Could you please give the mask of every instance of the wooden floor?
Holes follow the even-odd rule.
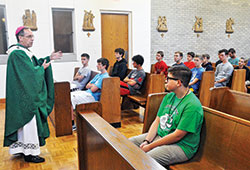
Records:
[[[22,157],[13,156],[9,154],[7,147],[3,147],[4,128],[5,112],[5,104],[0,103],[0,170],[20,170],[18,169],[27,170],[78,170],[77,145],[77,137],[75,131],[72,135],[64,137],[60,137],[56,138],[55,133],[53,128],[50,128],[51,136],[46,140],[47,144],[43,147],[41,147],[41,152],[40,156],[44,157],[47,160],[43,163],[37,164],[28,163],[24,162]],[[143,116],[137,113],[144,112],[139,109],[137,110],[128,112],[128,111],[122,113],[122,128],[117,128],[124,136],[129,137],[141,134],[143,125],[142,120]],[[51,123],[49,120],[50,127],[52,127]]]

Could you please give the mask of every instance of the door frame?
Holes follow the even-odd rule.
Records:
[[[129,61],[128,62],[129,66],[127,67],[132,68],[132,55],[133,57],[132,50],[132,11],[115,10],[108,10],[100,9],[100,17],[103,14],[123,14],[128,15],[128,57]],[[100,26],[101,24],[101,18],[100,20]],[[101,32],[102,34],[102,29]],[[102,54],[101,55],[102,57]]]

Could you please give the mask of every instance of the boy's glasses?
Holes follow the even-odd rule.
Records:
[[[174,81],[180,80],[178,78],[168,77],[166,79],[167,81],[172,80],[176,80]]]

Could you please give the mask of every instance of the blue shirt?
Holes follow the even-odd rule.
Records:
[[[202,77],[202,73],[206,70],[202,67],[200,68],[196,68],[196,67],[190,70],[192,71],[192,76],[190,82],[194,81],[195,78],[199,79],[197,80],[199,81],[194,84],[189,87],[192,88],[193,88],[195,94],[196,92],[197,94],[200,85],[200,81]]]
[[[250,66],[250,59],[247,64],[247,66]]]
[[[103,77],[104,78],[110,77],[109,76],[107,72],[102,74],[101,73],[96,75],[90,82],[92,84],[93,84],[99,88],[96,92],[92,92],[89,88],[86,92],[87,92],[91,94],[95,99],[97,101],[101,100],[100,99],[102,84]]]

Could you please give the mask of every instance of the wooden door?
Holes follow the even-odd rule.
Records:
[[[125,51],[124,59],[126,55],[127,57],[128,55],[128,15],[126,14],[101,14],[101,19],[102,39],[102,57],[106,58],[109,60],[110,66],[113,66],[116,60],[114,53],[115,48],[123,48]],[[127,60],[128,62],[128,58],[126,58]]]

